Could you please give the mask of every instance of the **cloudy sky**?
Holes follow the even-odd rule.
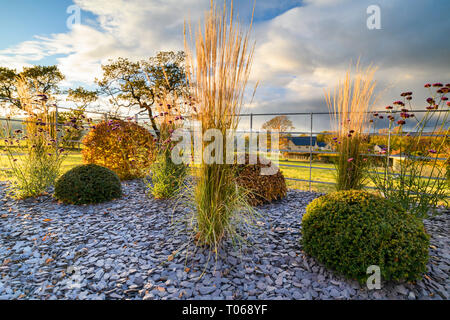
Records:
[[[379,91],[383,93],[379,108],[396,99],[398,94],[406,90],[415,91],[417,108],[425,107],[422,100],[427,95],[422,85],[427,82],[450,82],[450,17],[450,1],[446,0],[256,0],[255,26],[253,32],[256,48],[254,65],[251,80],[260,82],[254,102],[246,110],[254,113],[273,112],[303,112],[326,111],[324,89],[333,87],[351,63],[360,59],[363,66],[373,64],[379,67],[376,77]],[[20,69],[24,66],[35,64],[57,64],[66,76],[65,86],[92,86],[94,78],[100,76],[100,65],[111,58],[126,57],[137,59],[149,57],[162,50],[183,50],[183,24],[186,18],[197,22],[209,5],[209,0],[26,0],[3,1],[0,13],[0,65]],[[380,7],[381,29],[369,30],[367,26],[367,8],[372,5]],[[238,0],[235,5],[242,22],[248,25],[251,15],[253,0]],[[81,9],[81,23],[68,28],[67,20],[71,18],[73,4]],[[300,129],[309,119],[298,117],[294,121]],[[256,125],[267,119],[255,120]],[[323,121],[316,118],[317,126]]]

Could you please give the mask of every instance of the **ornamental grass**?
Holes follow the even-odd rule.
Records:
[[[230,13],[227,12],[227,6],[225,1],[222,13],[219,11],[212,0],[211,9],[205,14],[203,29],[200,24],[194,35],[190,23],[185,24],[185,44],[187,56],[187,71],[192,97],[193,118],[201,124],[202,134],[212,128],[220,131],[224,140],[222,146],[226,146],[227,130],[236,130],[253,59],[254,45],[250,45],[250,28],[246,31],[235,19],[232,2]],[[251,208],[247,203],[245,191],[237,186],[234,177],[234,166],[225,164],[225,153],[223,149],[222,155],[219,160],[213,163],[207,163],[203,160],[199,168],[199,178],[193,194],[194,210],[195,214],[192,220],[197,245],[206,245],[217,253],[221,243],[227,236],[233,239],[239,237],[238,233],[239,226],[252,221],[253,214]],[[208,143],[202,140],[201,149],[203,155]]]
[[[370,126],[369,112],[376,99],[374,95],[376,84],[374,77],[377,68],[370,66],[365,69],[361,69],[358,62],[356,69],[354,76],[350,68],[347,72],[344,80],[340,81],[334,91],[328,90],[326,93],[326,100],[331,115],[332,123],[334,130],[337,134],[334,140],[338,156],[336,162],[336,189],[341,190],[362,189],[367,171],[367,160],[363,155],[363,146],[368,137],[368,130]]]

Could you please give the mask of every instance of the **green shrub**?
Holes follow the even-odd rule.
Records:
[[[382,279],[389,281],[412,280],[419,279],[426,270],[428,255],[429,237],[425,231],[423,223],[416,217],[395,206],[387,200],[364,191],[349,190],[332,193],[316,199],[308,205],[302,220],[302,245],[305,252],[317,258],[320,262],[350,278],[356,279],[363,283],[367,278],[367,268],[372,265],[380,266]]]
[[[183,186],[189,170],[188,166],[182,163],[178,164],[173,163],[170,157],[170,152],[163,152],[165,153],[158,154],[154,163],[150,166],[151,176],[151,182],[147,180],[147,186],[151,194],[157,199],[168,199],[174,197],[180,191]]]
[[[148,130],[134,122],[130,121],[116,120],[110,120],[95,125],[91,130],[83,139],[83,148],[82,153],[84,162],[95,164],[111,169],[118,175],[121,180],[130,180],[144,177],[148,174],[148,170],[154,158],[154,138]]]
[[[57,182],[55,188],[55,198],[65,203],[72,204],[92,204],[105,202],[113,199],[118,198],[122,195],[121,188],[121,183],[119,177],[112,170],[93,164],[87,164],[78,166],[64,174]]]
[[[270,167],[271,163],[261,163],[260,159],[257,160],[257,164],[249,164],[249,158],[246,154],[246,164],[235,165],[236,180],[239,186],[247,190],[248,192],[247,200],[250,205],[255,206],[281,199],[285,197],[287,193],[287,189],[285,179],[280,170],[278,169],[276,173],[272,175],[261,175],[261,169]]]
[[[46,193],[54,184],[59,175],[60,168],[64,157],[63,150],[57,146],[55,126],[51,124],[55,121],[54,115],[48,112],[49,107],[47,104],[52,101],[51,97],[36,91],[35,86],[30,86],[30,82],[23,75],[17,78],[14,84],[17,88],[18,100],[23,107],[23,111],[29,115],[22,124],[22,126],[18,126],[17,123],[13,125],[10,120],[6,120],[0,128],[0,136],[3,140],[0,146],[0,153],[4,152],[9,163],[9,167],[6,173],[11,179],[12,186],[11,190],[12,196],[18,199],[23,199],[31,197],[36,197]]]

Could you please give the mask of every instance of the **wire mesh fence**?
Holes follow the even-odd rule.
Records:
[[[280,168],[288,182],[289,187],[303,190],[327,192],[334,189],[336,168],[333,163],[333,159],[337,154],[331,142],[334,135],[330,113],[326,112],[292,113],[249,113],[240,115],[240,125],[237,132],[245,135],[258,134],[263,124],[274,117],[283,116],[288,117],[293,124],[289,131],[277,131],[284,142],[276,149],[266,150],[271,153],[277,152],[279,156],[276,163]],[[101,122],[116,119],[134,121],[155,134],[148,116],[137,114],[131,116],[119,116],[104,112],[85,110],[77,115],[77,109],[54,107],[51,111],[54,122],[49,124],[55,127],[57,146],[67,148],[75,153],[80,152],[83,138],[92,127]],[[385,158],[388,154],[393,167],[402,159],[401,155],[395,154],[389,141],[396,133],[386,132],[387,124],[372,128],[372,132],[367,132],[368,137],[376,137],[379,142],[365,156],[370,157],[380,157]],[[4,138],[14,130],[26,130],[26,125],[29,120],[25,117],[2,117],[0,121]],[[447,140],[447,133],[431,131],[421,132],[422,136],[431,138],[442,137]],[[414,157],[416,161],[427,161],[429,157],[418,155]],[[448,154],[444,154],[436,159],[442,162],[448,161]],[[8,170],[4,160],[0,165],[2,170]],[[425,176],[421,178],[440,179],[446,179],[441,177]],[[419,115],[430,110],[413,110]],[[416,131],[407,131],[407,135],[415,135]],[[449,110],[434,110],[434,112],[449,112]],[[384,155],[380,152],[383,148],[388,150]],[[371,172],[377,174],[385,174],[381,172]],[[379,111],[380,115],[387,111]],[[448,129],[448,122],[444,127]],[[367,185],[369,189],[374,187]]]

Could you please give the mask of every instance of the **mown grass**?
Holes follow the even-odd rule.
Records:
[[[81,152],[75,151],[70,151],[64,159],[61,166],[61,174],[63,174],[74,167],[83,163]],[[10,179],[11,175],[9,171],[9,162],[8,158],[6,154],[0,154],[0,181],[6,181]],[[20,159],[21,155],[18,154],[17,158]]]
[[[288,165],[300,166],[298,167],[279,167],[286,178],[309,180],[310,171],[309,166],[310,162],[307,160],[289,160],[280,158],[280,160],[275,164]],[[70,151],[64,160],[61,167],[61,175],[72,168],[83,163],[81,152],[77,151]],[[335,171],[333,170],[312,169],[312,180],[317,181],[335,183]],[[6,173],[9,166],[7,156],[4,154],[0,154],[0,181],[8,180],[11,176]],[[335,186],[326,184],[315,183],[311,183],[311,190],[317,192],[326,193],[335,191]],[[309,183],[310,182],[286,180],[288,188],[309,191]],[[334,169],[335,168],[334,164],[330,164],[313,161],[312,166],[320,168]],[[368,182],[367,185],[374,187],[372,183]],[[191,170],[192,174],[195,174],[195,170]]]

